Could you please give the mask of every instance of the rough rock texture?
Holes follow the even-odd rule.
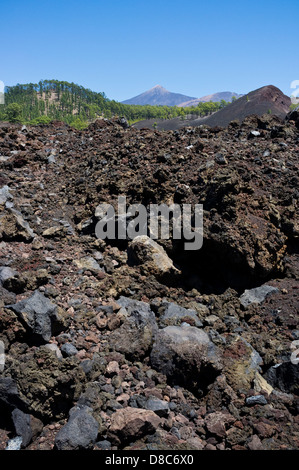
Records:
[[[32,339],[36,338],[37,341],[43,341],[45,342],[49,341],[52,335],[52,324],[60,322],[59,316],[57,312],[57,306],[48,299],[39,291],[35,291],[31,297],[9,307],[16,313],[32,334]]]
[[[22,437],[22,442],[21,447],[26,448],[31,441],[33,437],[33,432],[31,426],[31,417],[30,415],[25,413],[18,409],[14,409],[12,413],[12,417],[15,429],[15,431],[17,435]]]
[[[199,320],[197,312],[195,310],[189,309],[184,308],[172,302],[166,303],[166,307],[163,313],[160,318],[160,325],[167,326],[175,325],[180,324],[184,322],[188,323],[193,326],[202,327],[203,325],[201,321]]]
[[[75,407],[89,407],[84,418],[94,424],[85,428],[74,424],[73,445],[91,448],[181,451],[190,449],[223,450],[251,449],[278,450],[299,448],[298,393],[298,364],[290,362],[298,355],[299,268],[298,177],[299,134],[296,114],[286,121],[273,115],[247,117],[243,123],[231,122],[227,128],[210,128],[206,126],[163,132],[128,127],[117,119],[96,121],[85,130],[78,131],[58,122],[46,126],[28,127],[26,131],[16,124],[0,123],[0,339],[5,355],[4,367],[0,377],[0,450],[9,447],[46,450],[56,449],[55,438],[71,419],[68,412]],[[133,251],[130,240],[102,240],[95,237],[96,209],[103,202],[117,209],[118,195],[126,195],[127,205],[143,203],[149,214],[150,204],[204,204],[204,240],[201,250],[184,250],[185,240],[157,240],[154,247],[142,243]],[[32,439],[26,435],[29,415]]]
[[[158,399],[159,398],[152,397],[154,398],[149,398],[147,402],[146,403],[146,408],[149,410],[153,411],[160,417],[164,417],[168,416],[169,412],[169,405],[167,401]]]
[[[250,389],[256,375],[260,370],[260,366],[262,363],[262,359],[258,352],[245,340],[241,337],[235,334],[228,336],[225,350],[223,356],[223,360],[225,367],[225,374],[228,382],[233,388],[235,390],[245,391]]]
[[[261,304],[268,296],[274,294],[272,293],[278,292],[278,289],[274,287],[265,285],[260,287],[248,290],[245,290],[245,291],[240,298],[240,302],[243,307],[247,307],[253,303]]]
[[[8,214],[0,217],[0,239],[2,238],[9,241],[17,240],[21,240],[27,242],[33,241],[34,235],[33,231],[27,222],[23,219],[22,214],[14,209],[10,209]]]
[[[7,201],[8,199],[12,199],[12,195],[10,193],[10,188],[6,185],[1,188],[0,189],[0,205],[4,205]]]
[[[159,418],[152,410],[143,410],[128,407],[115,412],[112,418],[108,433],[108,437],[115,443],[125,443],[131,440],[132,438],[137,439],[145,435],[154,433],[160,422]]]
[[[182,384],[186,387],[196,391],[205,390],[207,386],[212,382],[219,373],[221,369],[220,353],[209,337],[203,330],[190,326],[187,324],[179,327],[175,326],[169,326],[159,331],[151,353],[151,363],[153,367],[164,374],[176,384]]]
[[[92,272],[97,272],[101,271],[101,269],[99,265],[94,258],[90,257],[85,257],[78,260],[74,260],[74,263],[79,269],[88,270]]]
[[[235,421],[234,417],[228,413],[220,412],[215,412],[207,415],[205,419],[205,425],[208,431],[211,435],[215,435],[219,437],[225,437],[226,435],[226,425],[227,425]]]
[[[296,125],[297,129],[299,129],[299,106],[297,106],[296,109],[295,109],[289,113],[288,114],[286,118],[289,121],[294,121]]]
[[[284,362],[270,368],[265,375],[265,377],[270,384],[274,387],[284,392],[289,393],[299,394],[299,370],[298,363]]]
[[[6,407],[10,408],[11,407],[17,407],[21,409],[26,409],[27,405],[26,401],[21,398],[18,390],[16,382],[10,377],[0,377],[0,403]]]
[[[11,268],[3,266],[4,267],[0,267],[0,285],[2,285],[7,281],[15,276],[17,273],[16,271],[11,269]]]
[[[129,245],[129,256],[134,264],[135,262],[142,265],[142,270],[147,273],[152,274],[161,280],[165,280],[173,278],[181,272],[176,268],[164,249],[156,242],[147,236],[142,235],[134,238],[134,239]]]
[[[110,344],[114,346],[115,350],[133,358],[142,359],[149,350],[152,345],[156,333],[158,329],[154,313],[150,309],[148,304],[121,296],[117,302],[122,307],[118,313],[119,322],[121,323],[119,327],[114,330],[110,336],[109,340]]]
[[[84,374],[77,361],[73,358],[68,358],[60,361],[54,354],[46,349],[40,348],[33,353],[19,355],[17,347],[16,350],[11,352],[15,355],[8,358],[4,373],[10,376],[1,378],[0,383],[0,402],[3,402],[12,407],[16,407],[33,415],[43,420],[43,422],[64,417],[68,406],[72,404],[74,399],[78,399],[84,383]]]
[[[70,416],[67,424],[63,426],[57,434],[55,440],[55,445],[58,450],[81,450],[93,448],[97,438],[99,425],[92,415],[92,409],[85,407],[75,407],[70,410]]]

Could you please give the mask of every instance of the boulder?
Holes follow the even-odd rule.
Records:
[[[9,267],[5,266],[1,266],[0,269],[0,286],[4,284],[5,282],[6,281],[12,278],[16,275],[17,275],[17,272]]]
[[[251,450],[264,450],[264,448],[260,439],[255,433],[250,440],[247,445],[250,451]]]
[[[49,341],[52,335],[52,328],[53,324],[59,322],[60,320],[57,310],[57,306],[54,304],[39,291],[35,291],[32,296],[17,303],[6,307],[14,311],[32,335],[34,340],[41,343]]]
[[[75,356],[78,352],[77,348],[72,344],[70,343],[66,343],[61,346],[61,350],[62,354],[64,357],[68,357]]]
[[[94,273],[98,273],[98,272],[102,271],[102,269],[95,259],[93,257],[89,256],[85,257],[82,257],[82,258],[78,260],[74,260],[74,264],[76,265],[78,269],[81,269],[90,271]]]
[[[27,290],[36,290],[40,286],[47,283],[50,279],[50,275],[46,269],[39,269],[34,271],[27,271],[19,273],[15,273],[13,277],[11,274],[8,278],[3,281],[3,286],[8,290],[17,294],[25,292]]]
[[[227,412],[226,412],[219,411],[208,414],[205,419],[205,425],[209,433],[218,437],[223,438],[226,436],[226,426],[232,423],[236,420],[235,419],[231,414]]]
[[[67,232],[66,228],[62,226],[53,226],[43,231],[42,236],[46,238],[59,238],[65,236]]]
[[[0,239],[2,238],[6,241],[18,241],[31,242],[34,237],[34,233],[27,222],[24,219],[21,213],[13,208],[9,209],[9,213],[0,217]]]
[[[114,330],[109,337],[109,344],[114,347],[116,351],[125,354],[128,358],[141,359],[148,353],[153,343],[153,341],[158,329],[154,313],[151,310],[149,304],[143,302],[130,299],[122,296],[117,302],[122,307],[118,313],[122,323],[119,328]]]
[[[291,393],[299,395],[299,365],[288,361],[271,367],[264,375],[264,377],[270,385],[286,393]]]
[[[58,450],[77,450],[92,449],[97,439],[99,427],[98,423],[92,415],[92,409],[86,406],[81,406],[79,407],[75,407],[70,410],[69,419],[67,423],[60,429],[55,438],[55,448]]]
[[[199,319],[196,311],[191,309],[187,309],[180,306],[176,304],[171,302],[167,302],[166,307],[164,311],[160,318],[160,326],[164,326],[179,325],[183,322],[187,322],[192,326],[202,327],[203,325]]]
[[[255,378],[254,381],[254,388],[255,392],[259,392],[263,391],[267,393],[270,396],[273,390],[273,387],[261,376],[259,372],[256,372]]]
[[[159,399],[155,397],[152,397],[147,400],[146,405],[146,409],[153,411],[160,417],[167,417],[169,413],[169,404],[167,401]]]
[[[263,286],[244,291],[240,298],[240,302],[243,307],[246,308],[252,304],[259,304],[263,302],[266,298],[275,293],[279,292],[279,289],[271,286],[265,285],[263,285]]]
[[[55,355],[58,359],[62,359],[63,357],[61,351],[57,345],[58,344],[53,343],[49,343],[45,345],[44,348],[50,351],[55,354]]]
[[[236,334],[231,334],[226,337],[226,345],[223,352],[224,372],[230,386],[236,391],[246,392],[251,389],[257,374],[261,371],[260,367],[263,361],[258,352],[243,338]]]
[[[0,189],[0,205],[4,205],[7,201],[8,199],[12,199],[12,196],[9,191],[10,191],[10,188],[6,185],[1,188]]]
[[[0,303],[3,302],[3,305],[8,305],[14,303],[16,300],[16,296],[15,294],[8,291],[8,290],[1,286],[1,283],[0,286]]]
[[[4,391],[0,385],[0,402],[6,401],[12,407],[16,407],[27,413],[33,415],[46,422],[64,419],[68,411],[78,399],[84,386],[85,378],[83,370],[79,365],[79,361],[75,357],[70,357],[63,359],[58,359],[54,353],[43,346],[36,348],[30,348],[33,350],[24,355],[15,358],[7,364],[6,373],[11,375],[10,384],[5,384]]]
[[[206,390],[207,386],[212,383],[219,374],[221,370],[221,356],[219,350],[204,331],[198,328],[184,324],[181,326],[169,326],[163,329],[159,330],[150,356],[152,367],[167,376],[173,383],[182,385],[195,392],[201,393]]]
[[[268,403],[267,400],[264,395],[255,395],[257,396],[253,396],[246,398],[246,405],[248,406],[261,405],[265,405]]]
[[[12,413],[12,418],[15,429],[16,435],[22,437],[22,442],[21,447],[27,447],[30,442],[31,442],[33,435],[33,433],[31,427],[31,419],[30,415],[25,413],[20,410],[16,409],[14,409]]]
[[[21,436],[17,436],[14,438],[9,440],[7,444],[7,446],[5,450],[11,451],[20,450],[21,448],[22,442],[22,438]]]
[[[97,441],[96,446],[101,450],[111,450],[111,443],[107,440],[103,440],[98,442]]]
[[[159,280],[163,280],[165,281],[173,278],[181,274],[181,272],[174,265],[172,261],[167,254],[163,247],[147,236],[144,235],[135,237],[129,245],[128,254],[130,263],[135,264],[142,265],[142,270],[146,273],[153,275]]]
[[[118,375],[120,371],[119,365],[117,361],[110,361],[107,366],[106,369],[106,373],[109,377],[110,376]]]
[[[120,119],[119,117],[118,123],[125,129],[129,128],[129,124],[125,117],[121,117]]]
[[[17,407],[24,410],[27,408],[27,404],[20,396],[18,388],[16,382],[10,377],[0,377],[0,403],[6,407],[13,408]]]
[[[115,412],[111,418],[111,424],[108,433],[108,439],[116,444],[123,444],[130,441],[139,439],[146,435],[153,434],[160,424],[160,419],[157,414],[150,410],[136,409],[137,408],[126,407]]]
[[[299,106],[296,107],[296,108],[289,113],[288,114],[286,118],[287,121],[293,120],[296,124],[296,126],[299,130]]]

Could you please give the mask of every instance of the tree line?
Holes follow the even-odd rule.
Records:
[[[216,111],[230,103],[223,100],[219,102],[203,102],[194,107],[185,108],[164,106],[138,105],[127,105],[108,99],[104,92],[97,93],[76,84],[57,80],[42,80],[35,84],[31,83],[23,85],[19,84],[5,89],[5,104],[0,106],[0,120],[34,125],[47,124],[54,120],[60,120],[79,129],[85,128],[91,122],[100,117],[110,118],[114,116],[123,116],[131,123],[147,119],[169,119],[177,117],[185,118],[190,113],[202,118]]]

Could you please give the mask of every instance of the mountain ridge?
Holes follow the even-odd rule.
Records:
[[[195,97],[192,97],[178,93],[174,93],[167,90],[161,85],[156,85],[148,90],[136,96],[121,102],[122,104],[139,105],[156,105],[175,106],[181,103],[189,101],[196,99]]]
[[[219,92],[208,95],[206,95],[200,98],[182,103],[177,106],[182,107],[191,107],[196,106],[201,102],[208,102],[210,101],[215,102],[219,102],[224,99],[227,103],[232,101],[234,96],[237,99],[245,95],[239,94],[234,92],[226,91],[223,92]]]
[[[209,102],[207,101],[219,102],[222,100],[228,101],[232,101],[233,96],[234,97],[238,98],[244,95],[233,92],[227,91],[214,93],[209,95],[206,95],[200,98],[192,97],[187,96],[180,93],[176,93],[168,91],[167,89],[160,85],[155,85],[155,86],[144,92],[129,99],[125,100],[121,102],[122,104],[139,105],[151,105],[187,107],[195,107],[201,102]]]

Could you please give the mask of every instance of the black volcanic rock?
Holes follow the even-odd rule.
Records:
[[[288,122],[289,121],[294,121],[296,124],[296,126],[299,130],[299,106],[298,106],[288,114],[286,118]]]
[[[6,308],[11,308],[21,319],[25,324],[37,341],[46,342],[50,339],[52,332],[52,323],[58,320],[57,308],[55,304],[54,304],[39,291],[35,291],[33,295],[29,298],[25,299],[17,304],[11,305]]]
[[[64,427],[58,433],[55,440],[55,445],[57,450],[79,450],[92,448],[96,441],[99,425],[92,415],[92,410],[86,406],[81,407],[75,407],[70,410],[70,416],[68,421]]]
[[[298,449],[298,365],[293,364],[299,338],[299,277],[298,170],[299,134],[293,118],[286,122],[273,114],[249,116],[241,123],[233,122],[227,128],[187,127],[174,131],[128,128],[117,118],[98,120],[82,131],[58,122],[45,126],[31,126],[25,135],[19,125],[0,125],[0,154],[7,157],[0,161],[0,187],[10,187],[15,208],[34,231],[34,240],[4,237],[0,241],[0,266],[8,267],[26,281],[21,289],[15,289],[15,299],[9,300],[10,279],[4,280],[4,288],[0,288],[0,339],[2,343],[0,389],[0,449],[5,448],[13,430],[12,411],[16,408],[31,416],[30,426],[35,427],[34,419],[42,420],[43,431],[34,432],[26,449],[80,448],[147,449],[167,450],[220,449]],[[146,253],[140,253],[139,262],[130,263],[129,239],[98,239],[95,234],[99,204],[111,204],[117,211],[118,195],[126,195],[126,205],[143,204],[149,210],[151,204],[204,204],[203,247],[198,250],[184,250],[184,241],[172,238],[156,241],[179,272],[173,278],[161,279],[156,270],[150,270]],[[6,202],[0,208],[5,232],[10,224]],[[27,434],[28,417],[16,412],[23,428]],[[245,309],[239,299],[245,290],[251,295]],[[55,165],[45,163],[50,149],[55,151]],[[35,286],[41,272],[44,284]],[[15,151],[24,162],[21,170]],[[73,229],[59,234],[67,226]]]

